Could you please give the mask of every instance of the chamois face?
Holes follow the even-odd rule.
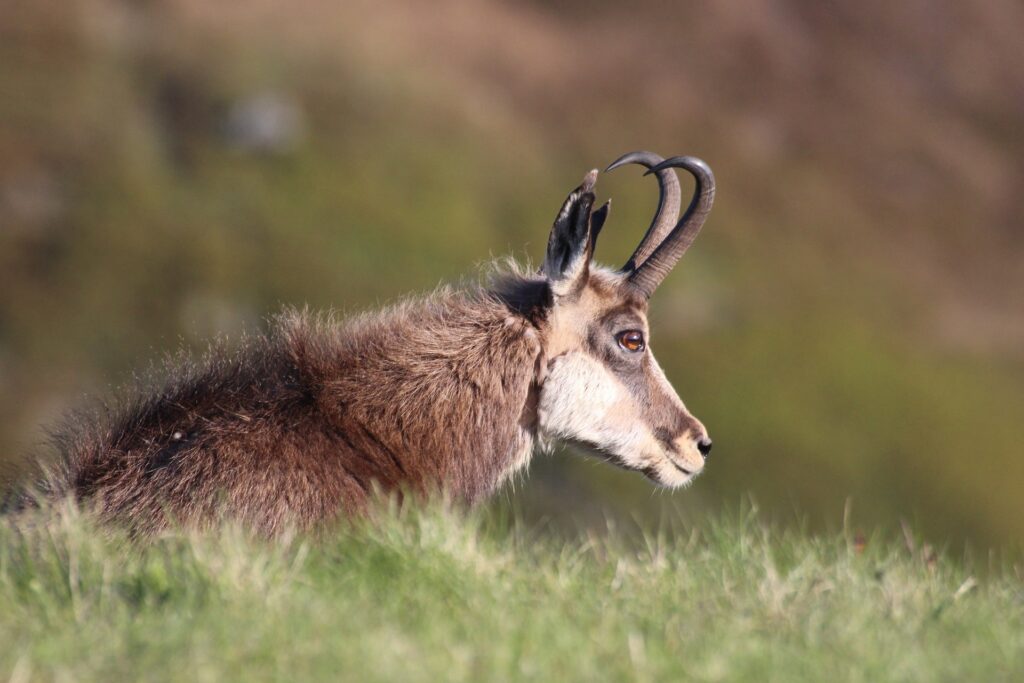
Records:
[[[689,483],[702,469],[711,442],[703,425],[689,413],[660,368],[652,352],[647,316],[648,296],[630,281],[628,272],[615,272],[590,265],[596,236],[607,215],[607,206],[591,215],[592,187],[597,172],[590,172],[581,187],[569,196],[553,227],[543,271],[552,294],[544,334],[544,368],[538,400],[538,423],[543,437],[577,444],[624,468],[639,471],[661,485],[675,488]]]
[[[539,425],[544,436],[570,442],[597,453],[623,468],[644,472],[651,480],[668,487],[679,487],[691,481],[705,466],[700,444],[708,443],[707,430],[689,413],[660,368],[652,352],[646,301],[629,293],[615,273],[595,269],[590,271],[587,284],[570,298],[556,299],[549,314],[545,348],[546,374],[541,385],[538,408]]]

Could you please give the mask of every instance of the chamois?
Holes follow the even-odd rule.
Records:
[[[201,359],[176,363],[163,387],[89,415],[70,418],[55,439],[62,465],[49,484],[53,494],[71,496],[144,535],[172,524],[203,525],[226,516],[269,536],[289,527],[311,528],[330,520],[362,516],[375,492],[439,494],[470,504],[481,501],[553,441],[571,442],[667,487],[681,487],[701,472],[712,444],[704,426],[688,412],[651,354],[646,313],[650,296],[697,236],[713,203],[714,178],[706,163],[692,157],[663,158],[650,152],[630,152],[605,170],[636,162],[657,178],[661,197],[653,221],[630,259],[617,271],[592,264],[596,239],[608,216],[609,203],[594,211],[596,169],[566,199],[554,222],[540,272],[511,268],[482,284],[461,290],[446,289],[348,320],[291,310],[274,319],[267,333],[247,339],[240,348],[213,350]],[[686,169],[697,180],[693,200],[680,220],[681,190],[674,168]]]

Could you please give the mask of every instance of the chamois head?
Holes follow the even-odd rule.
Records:
[[[641,242],[625,265],[616,272],[591,264],[596,240],[609,212],[608,203],[592,213],[597,170],[591,171],[565,201],[553,225],[542,270],[552,295],[545,337],[545,358],[538,399],[538,421],[542,437],[578,444],[627,469],[640,471],[658,484],[669,487],[684,486],[702,470],[712,445],[705,426],[690,414],[666,378],[652,353],[647,318],[648,299],[697,236],[711,207],[714,195],[714,177],[708,165],[692,156],[666,159],[649,152],[631,152],[609,165],[608,171],[629,163],[640,164],[656,175],[661,193],[657,213]],[[685,168],[696,180],[695,194],[683,217],[679,219],[681,188],[673,168]]]

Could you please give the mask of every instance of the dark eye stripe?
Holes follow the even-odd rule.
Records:
[[[620,347],[629,352],[635,353],[642,352],[645,348],[645,342],[643,334],[640,330],[628,330],[617,334],[617,340]]]

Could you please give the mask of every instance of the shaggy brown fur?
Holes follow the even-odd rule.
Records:
[[[225,515],[270,535],[289,525],[305,528],[334,517],[362,514],[374,490],[425,493],[442,489],[456,500],[472,503],[486,496],[527,459],[535,436],[535,407],[532,395],[540,346],[536,315],[545,293],[544,282],[513,278],[500,287],[506,294],[484,291],[458,293],[451,290],[342,323],[293,311],[276,318],[268,335],[248,340],[237,352],[214,351],[198,363],[177,364],[163,390],[98,417],[75,417],[57,437],[66,469],[57,481],[58,491],[93,503],[104,517],[127,521],[136,532],[150,533],[172,523],[199,525]]]

